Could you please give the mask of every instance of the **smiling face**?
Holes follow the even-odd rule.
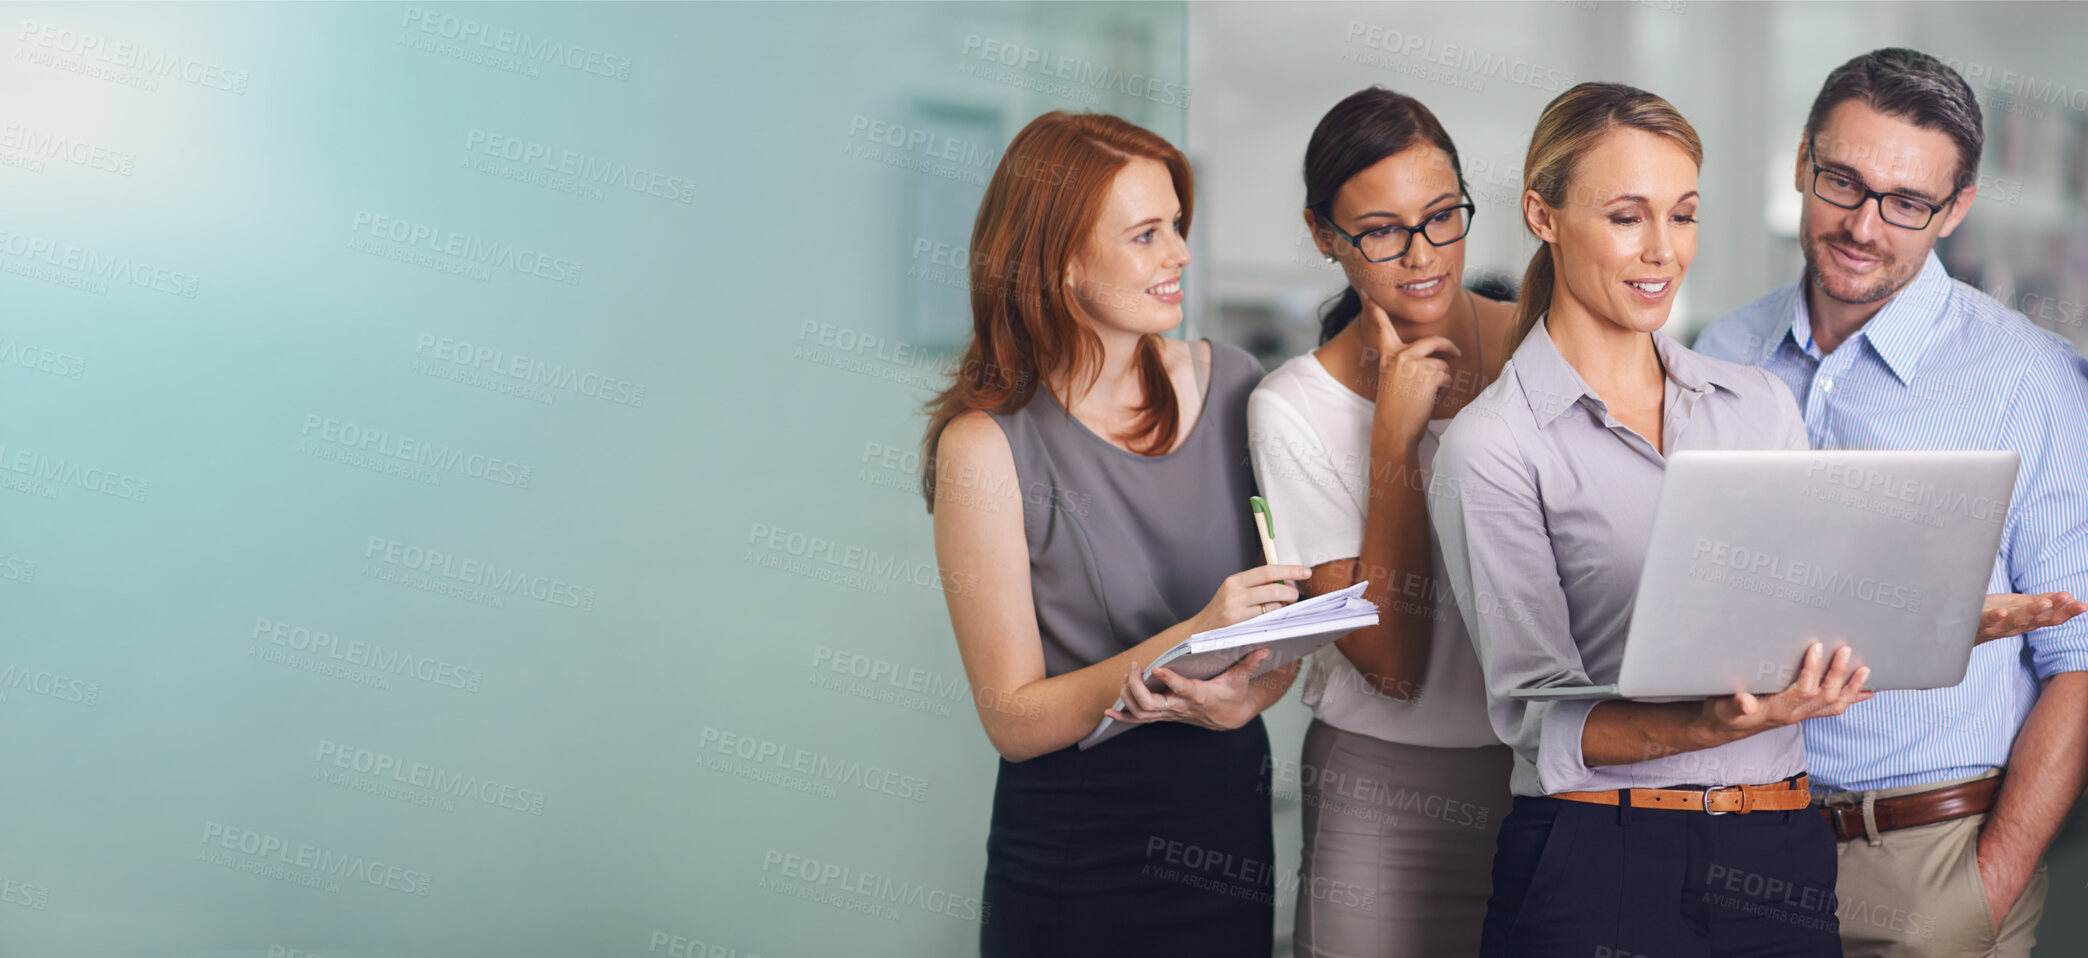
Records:
[[[1130,160],[1115,176],[1100,219],[1073,260],[1068,279],[1077,301],[1096,325],[1105,329],[1138,334],[1167,332],[1182,322],[1180,275],[1191,259],[1181,227],[1181,206],[1166,165],[1141,156]]]
[[[1668,137],[1632,128],[1620,128],[1605,134],[1574,166],[1563,205],[1551,208],[1533,191],[1525,192],[1525,214],[1534,233],[1551,246],[1556,268],[1554,310],[1570,301],[1592,315],[1635,332],[1652,332],[1666,324],[1679,286],[1696,253],[1697,167],[1683,147]]]
[[[1329,210],[1333,224],[1368,245],[1374,242],[1368,235],[1389,226],[1423,226],[1433,220],[1461,216],[1465,212],[1454,208],[1466,201],[1447,152],[1423,141],[1383,159],[1348,179],[1336,193]],[[1324,228],[1314,228],[1314,239],[1323,255],[1333,255],[1341,265],[1351,286],[1397,321],[1422,325],[1438,322],[1448,314],[1456,300],[1451,294],[1462,282],[1465,247],[1463,238],[1438,247],[1416,234],[1402,257],[1378,263],[1370,262],[1355,245]],[[1308,226],[1319,227],[1312,211],[1306,211]]]
[[[1950,201],[1960,162],[1956,143],[1944,132],[1923,129],[1906,120],[1880,113],[1861,101],[1852,100],[1836,105],[1811,141],[1800,140],[1796,185],[1803,197],[1799,236],[1812,286],[1833,300],[1852,305],[1884,301],[1913,280],[1939,238],[1950,234],[1968,211],[1977,187],[1969,187],[1919,231],[1893,225],[1882,220],[1878,203],[1895,201],[1870,197],[1853,210],[1839,208],[1815,194],[1813,164],[1826,171],[1820,185],[1826,191],[1834,185],[1901,194],[1936,205]]]

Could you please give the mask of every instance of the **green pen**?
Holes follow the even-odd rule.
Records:
[[[1275,565],[1279,562],[1275,546],[1273,528],[1273,514],[1266,500],[1259,496],[1252,496],[1250,500],[1250,506],[1257,530],[1266,565]]]

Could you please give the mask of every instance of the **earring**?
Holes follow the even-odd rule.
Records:
[[[1336,263],[1339,261],[1333,255],[1329,254],[1325,256],[1326,261],[1330,263]]]

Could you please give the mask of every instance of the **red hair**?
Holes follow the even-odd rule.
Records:
[[[974,334],[949,387],[925,407],[931,419],[923,442],[923,494],[932,513],[935,487],[934,456],[941,433],[954,417],[975,409],[1008,414],[1026,407],[1044,379],[1065,372],[1076,385],[1064,404],[1069,408],[1099,377],[1103,347],[1067,281],[1072,262],[1097,228],[1117,174],[1136,156],[1156,160],[1167,168],[1181,206],[1180,227],[1186,236],[1193,210],[1193,177],[1185,156],[1164,138],[1114,115],[1053,111],[1034,118],[1009,143],[986,189],[971,236],[969,274]],[[1172,447],[1180,424],[1180,405],[1161,356],[1161,337],[1149,333],[1140,339],[1134,362],[1144,395],[1127,438],[1135,452],[1154,456]]]

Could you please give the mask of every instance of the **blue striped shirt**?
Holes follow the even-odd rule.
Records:
[[[1953,280],[1932,252],[1918,276],[1832,353],[1822,355],[1814,341],[1800,283],[1784,287],[1714,322],[1693,345],[1703,355],[1760,366],[1789,384],[1816,449],[2011,449],[2021,455],[2021,468],[1988,591],[2034,593],[2065,591],[2088,597],[2088,365],[2069,343],[1969,285]],[[2066,624],[1976,646],[1965,681],[1945,690],[1883,692],[1841,715],[1803,723],[1812,779],[1818,791],[1892,788],[1966,777],[2006,765],[2012,744],[2045,679],[2059,672],[2088,671],[2088,614]]]

